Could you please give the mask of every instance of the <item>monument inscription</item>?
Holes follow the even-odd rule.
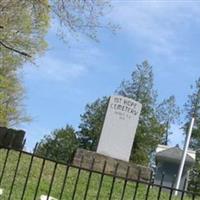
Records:
[[[120,96],[112,96],[110,98],[105,118],[97,150],[97,154],[98,153],[118,159],[126,161],[129,161],[131,151],[139,118],[142,106],[140,103],[133,100],[129,98]]]

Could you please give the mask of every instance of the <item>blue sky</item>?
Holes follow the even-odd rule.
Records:
[[[200,47],[200,2],[196,1],[146,1],[116,0],[112,2],[113,8],[111,12],[107,17],[112,22],[120,25],[120,29],[115,36],[106,30],[102,30],[99,34],[100,43],[89,40],[82,36],[77,41],[69,37],[69,44],[64,44],[56,35],[56,24],[52,24],[51,28],[47,36],[49,47],[46,53],[36,60],[38,67],[29,64],[25,66],[23,72],[26,95],[25,103],[28,114],[32,115],[33,121],[29,124],[23,124],[18,127],[26,130],[27,137],[27,147],[31,149],[34,144],[41,139],[44,135],[49,133],[56,128],[64,127],[67,123],[72,125],[77,128],[80,121],[80,116],[84,111],[86,103],[91,102],[99,97],[112,95],[123,79],[130,79],[131,72],[135,69],[135,65],[147,59],[153,67],[155,78],[155,87],[158,91],[160,101],[161,100],[175,94],[178,105],[182,106],[185,102],[187,96],[190,92],[190,86],[200,75],[200,61],[199,57]],[[173,129],[175,133],[171,138],[171,145],[182,142],[183,138],[180,135],[179,125],[175,125]]]

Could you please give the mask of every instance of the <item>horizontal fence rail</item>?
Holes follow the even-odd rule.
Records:
[[[48,151],[46,152],[46,156],[37,155],[36,152],[38,145],[36,145],[32,153],[26,151],[22,149],[12,149],[8,146],[0,146],[0,189],[3,189],[3,194],[1,194],[0,199],[7,200],[40,200],[41,195],[46,195],[46,199],[51,200],[51,197],[61,200],[101,200],[111,199],[128,200],[174,200],[178,199],[185,200],[200,200],[200,194],[195,192],[186,190],[187,182],[185,179],[184,190],[176,190],[173,182],[171,186],[164,186],[165,175],[163,174],[159,184],[154,183],[154,177],[152,172],[148,181],[141,178],[141,170],[137,175],[136,179],[129,178],[130,169],[127,166],[126,177],[117,175],[118,165],[117,163],[113,174],[106,173],[107,162],[105,161],[101,172],[94,169],[96,162],[95,158],[93,158],[89,168],[84,168],[82,164],[84,160],[84,155],[81,159],[80,166],[58,161],[48,158]],[[177,197],[174,194],[175,190],[179,192]],[[24,140],[23,147],[25,142]]]

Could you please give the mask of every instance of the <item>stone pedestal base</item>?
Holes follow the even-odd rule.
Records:
[[[139,172],[140,172],[140,180],[147,181],[149,181],[151,174],[152,170],[149,168],[132,163],[123,161],[99,154],[95,152],[90,151],[83,149],[77,149],[76,153],[73,160],[73,165],[87,169],[91,169],[92,163],[94,159],[93,169],[92,170],[100,172],[102,172],[106,161],[105,173],[107,174],[114,175],[124,178],[126,177],[128,167],[129,167],[129,171],[128,176],[129,179],[137,180]],[[115,172],[116,166],[118,164],[117,172]],[[81,165],[81,161],[82,159],[82,163]]]

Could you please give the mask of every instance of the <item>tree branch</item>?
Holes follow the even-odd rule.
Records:
[[[27,57],[31,58],[31,55],[30,55],[25,52],[18,50],[12,47],[7,45],[1,41],[0,40],[0,45],[1,45],[6,48],[12,51]]]

